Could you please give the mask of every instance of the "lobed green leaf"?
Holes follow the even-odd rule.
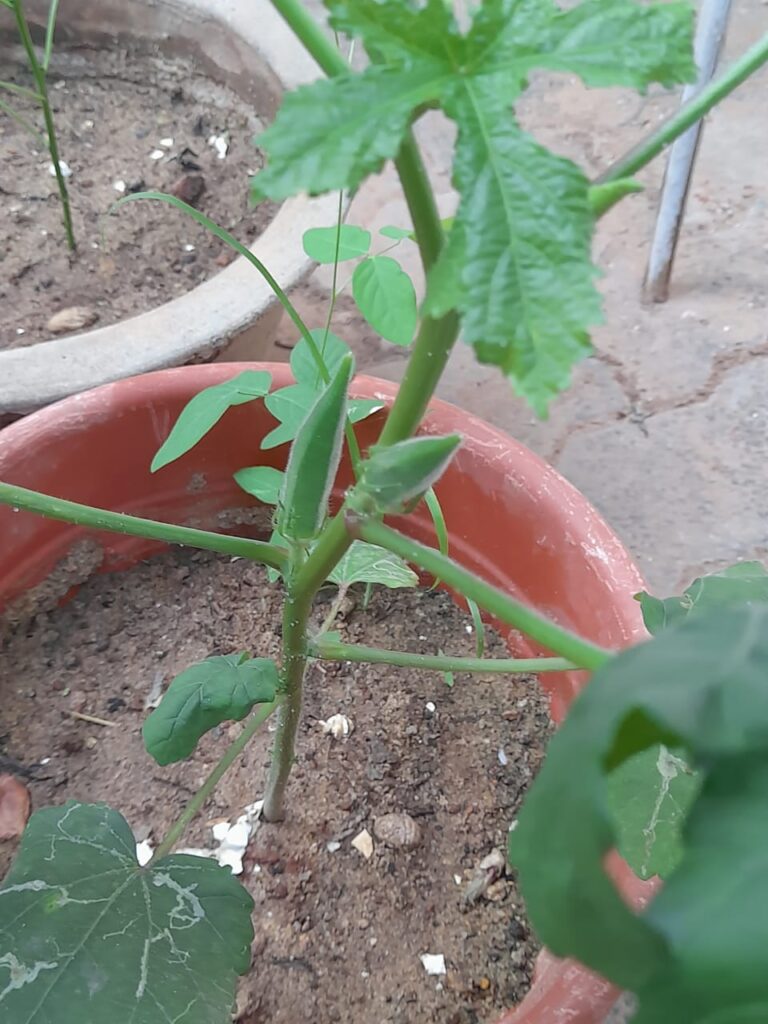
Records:
[[[445,69],[426,60],[421,66],[407,71],[383,66],[369,67],[362,73],[317,82],[287,94],[274,122],[259,139],[259,145],[268,153],[269,165],[252,179],[252,194],[255,199],[283,199],[302,191],[312,195],[343,188],[355,189],[365,177],[380,170],[385,160],[395,156],[415,109],[438,96],[445,81]]]
[[[160,1020],[182,1024],[228,1024],[234,1002],[236,975],[246,973],[250,960],[252,898],[230,873],[209,859],[180,855],[169,856],[140,869],[131,828],[118,812],[102,804],[90,805],[70,801],[62,807],[41,809],[31,817],[12,867],[0,889],[0,1017],[9,1024],[102,1024],[107,1021],[155,1024]]]
[[[764,882],[768,861],[768,605],[720,607],[685,618],[651,640],[617,656],[594,676],[553,738],[544,765],[527,798],[510,841],[510,854],[518,869],[528,912],[540,938],[559,956],[574,956],[612,981],[639,994],[641,1024],[705,1024],[760,1020],[768,1013],[768,980],[763,953],[768,943],[768,886]],[[699,772],[695,797],[681,832],[672,830],[671,875],[644,914],[635,915],[626,906],[606,874],[603,860],[620,833],[609,809],[610,775],[644,751],[657,751],[660,743],[675,753],[680,749]],[[658,784],[645,795],[645,811],[637,816],[635,807],[624,808],[637,827],[661,794]],[[648,854],[663,859],[661,850],[655,847]],[[682,835],[682,850],[673,848]]]
[[[192,753],[203,735],[223,721],[241,721],[257,703],[268,703],[274,700],[279,682],[275,663],[269,659],[249,658],[245,653],[211,657],[187,669],[173,679],[159,705],[146,719],[142,731],[145,747],[158,764],[164,765],[184,759]]]
[[[284,472],[269,466],[257,466],[242,469],[234,474],[234,479],[242,489],[265,504],[277,505],[284,480]]]
[[[650,633],[655,634],[693,613],[747,603],[768,601],[768,573],[759,561],[737,563],[718,572],[696,579],[684,592],[682,596],[659,599],[644,592],[634,596],[640,603],[646,627]]]

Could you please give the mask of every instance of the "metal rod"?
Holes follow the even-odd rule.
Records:
[[[658,303],[667,301],[672,269],[704,122],[700,120],[674,142],[670,152],[663,182],[660,202],[644,285],[644,294],[647,299]],[[685,87],[682,97],[681,106],[697,95],[712,79],[717,65],[729,19],[731,0],[704,0],[699,18],[695,42],[695,58],[699,73],[696,83]]]

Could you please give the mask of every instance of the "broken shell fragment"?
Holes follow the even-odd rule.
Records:
[[[345,739],[353,732],[354,728],[353,722],[346,716],[342,714],[336,714],[325,720],[320,720],[320,724],[325,735],[330,735],[335,739]]]

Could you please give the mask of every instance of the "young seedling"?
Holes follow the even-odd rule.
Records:
[[[232,406],[263,400],[278,425],[260,441],[262,450],[290,444],[284,471],[256,463],[235,473],[240,487],[275,509],[269,542],[180,527],[76,504],[2,483],[0,501],[70,522],[248,557],[283,579],[282,655],[275,663],[252,651],[208,659],[178,675],[143,727],[147,751],[162,765],[190,756],[202,734],[225,720],[245,723],[145,867],[139,867],[130,826],[115,809],[75,802],[34,813],[0,895],[0,1006],[10,1021],[92,1024],[106,1020],[223,1024],[230,1019],[236,974],[248,969],[252,900],[231,876],[209,860],[172,852],[185,829],[265,720],[278,719],[262,813],[273,822],[283,817],[308,660],[357,661],[429,668],[442,673],[586,670],[597,674],[559,735],[515,831],[513,848],[534,924],[555,952],[573,955],[641,995],[640,1021],[755,1021],[768,1015],[768,981],[762,952],[768,940],[768,890],[762,869],[768,785],[767,620],[765,581],[757,568],[700,584],[680,602],[642,598],[650,627],[680,619],[651,642],[619,656],[571,632],[460,566],[450,556],[444,519],[433,487],[450,467],[462,438],[419,435],[419,427],[460,330],[481,361],[495,363],[540,414],[568,383],[571,367],[589,353],[588,328],[600,315],[589,249],[595,218],[636,187],[629,177],[768,57],[765,39],[706,93],[594,185],[574,164],[550,152],[521,130],[511,110],[535,67],[577,74],[590,86],[673,84],[692,79],[691,10],[679,3],[641,5],[627,0],[590,0],[564,11],[547,0],[485,0],[461,32],[444,0],[327,0],[333,29],[361,39],[373,63],[356,74],[297,0],[273,2],[330,78],[290,93],[261,141],[270,163],[253,181],[253,195],[279,199],[301,192],[355,189],[387,159],[395,159],[428,283],[421,309],[387,254],[370,255],[370,235],[341,225],[305,239],[307,250],[334,263],[358,258],[352,289],[366,317],[397,344],[413,344],[403,382],[375,445],[361,453],[353,426],[377,406],[349,396],[353,356],[329,326],[309,329],[264,266],[236,240],[195,211],[185,210],[244,255],[271,284],[301,336],[290,357],[295,383],[274,392],[266,371],[248,370],[197,395],[183,411],[152,462],[155,472],[189,452]],[[322,585],[415,586],[413,565],[466,599],[477,631],[475,658],[460,658],[343,644],[332,632],[334,608],[316,633],[309,616]],[[453,178],[461,197],[456,215],[446,226],[440,219],[410,125],[430,107],[440,107],[459,126]],[[604,853],[618,843],[643,871],[675,866],[667,888],[643,916],[634,916],[621,901],[603,871]],[[550,655],[536,659],[483,658],[482,615],[520,630]],[[423,500],[433,514],[440,551],[416,542],[383,522],[389,512],[405,515]],[[345,445],[354,478],[335,513],[328,503]],[[688,814],[686,830],[657,843],[672,798]],[[645,800],[642,816],[621,794],[628,785]],[[394,242],[411,235],[406,229],[387,229]]]
[[[35,89],[28,89],[7,81],[0,81],[0,90],[32,99],[39,105],[43,116],[45,133],[42,139],[35,127],[15,111],[12,105],[0,100],[0,109],[13,118],[48,150],[57,184],[67,244],[72,253],[77,249],[73,228],[65,166],[60,157],[55,124],[48,92],[47,78],[52,53],[59,0],[50,0],[43,53],[41,58],[35,47],[24,8],[23,0],[0,0],[2,4],[11,10],[15,18],[19,39],[24,50],[27,62],[35,84]]]

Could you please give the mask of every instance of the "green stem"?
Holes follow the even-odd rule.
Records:
[[[179,209],[190,217],[248,261],[262,276],[305,341],[313,358],[324,383],[329,383],[330,376],[321,352],[311,332],[286,294],[265,265],[253,252],[230,233],[204,214],[177,197],[166,193],[151,191],[145,191],[124,196],[112,205],[110,212],[130,202],[149,200],[163,202]],[[357,474],[361,458],[359,447],[352,423],[348,418],[345,427],[345,435],[349,449],[353,471]]]
[[[704,88],[672,117],[649,135],[596,179],[595,183],[600,184],[633,175],[651,161],[666,147],[698,121],[711,109],[768,61],[768,32],[722,75]]]
[[[90,528],[204,549],[246,558],[265,564],[282,572],[286,563],[286,554],[282,548],[247,538],[226,535],[104,510],[43,494],[26,488],[0,482],[0,503],[37,513],[43,516]]]
[[[265,705],[259,705],[245,724],[237,738],[232,742],[200,788],[190,800],[177,820],[168,831],[154,853],[152,861],[156,861],[170,853],[188,826],[203,806],[224,775],[243,751],[254,735],[281,702],[281,698],[277,698],[275,702]]]
[[[391,445],[408,438],[415,431],[422,419],[448,360],[459,331],[459,321],[457,315],[452,312],[439,320],[427,318],[423,320],[399,390],[378,442],[382,445]]]
[[[563,658],[491,659],[421,654],[380,649],[359,645],[349,645],[320,636],[310,646],[310,656],[325,660],[370,663],[439,671],[469,672],[502,674],[515,673],[533,673],[571,670],[577,668],[575,664]]]
[[[280,708],[262,814],[267,821],[280,821],[284,816],[284,802],[286,786],[295,757],[295,741],[302,710],[303,682],[307,660],[307,625],[313,594],[296,590],[296,576],[292,570],[286,578],[287,594],[283,609],[282,630],[282,659],[281,682],[284,701]]]
[[[425,272],[426,274],[436,262],[445,241],[443,226],[424,163],[411,129],[409,129],[402,143],[395,161],[395,165],[407,203]]]
[[[347,530],[343,508],[324,528],[311,554],[295,577],[295,593],[308,607],[317,592],[324,583],[350,546],[353,539]]]
[[[23,8],[23,0],[14,0],[14,9],[19,36],[26,52],[29,66],[35,80],[45,124],[48,147],[57,182],[68,246],[71,252],[76,251],[76,245],[72,222],[68,191],[62,170],[54,121],[49,99],[45,71],[38,60]]]
[[[518,629],[538,643],[581,668],[595,670],[612,657],[612,653],[558,626],[547,618],[461,567],[435,550],[415,542],[383,524],[371,521],[353,523],[353,530],[361,539],[384,548],[440,578],[450,587],[466,597],[472,598],[476,603],[501,621]]]

